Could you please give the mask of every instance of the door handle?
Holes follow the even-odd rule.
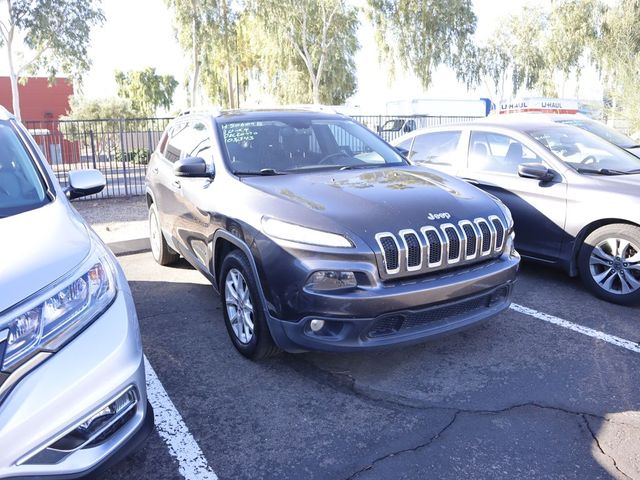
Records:
[[[172,186],[178,189],[182,188],[181,187],[181,184],[179,180],[176,180],[172,181]]]
[[[159,173],[159,169],[158,167],[154,167],[153,169],[152,167],[152,171],[154,174],[158,174]]]

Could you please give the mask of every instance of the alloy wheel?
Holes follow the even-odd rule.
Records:
[[[640,247],[636,244],[623,238],[607,238],[599,243],[593,248],[589,260],[589,265],[591,276],[598,286],[607,292],[619,295],[624,295],[632,293],[640,289]]]
[[[244,344],[248,344],[252,339],[254,335],[254,323],[253,318],[254,312],[249,290],[246,280],[240,271],[235,268],[231,268],[227,274],[225,280],[225,301],[228,317],[232,327],[234,334],[239,341]]]

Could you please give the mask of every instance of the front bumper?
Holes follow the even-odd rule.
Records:
[[[153,427],[153,412],[148,406],[141,341],[133,299],[123,276],[120,280],[121,289],[114,302],[100,317],[73,340],[20,380],[0,404],[0,478],[47,477],[73,478],[87,474],[99,467],[119,459],[141,443]],[[49,447],[122,392],[135,388],[137,401],[127,417],[103,439],[80,449],[63,454]]]
[[[268,320],[271,333],[277,345],[289,352],[313,350],[340,352],[381,348],[403,344],[412,344],[468,328],[497,314],[509,306],[520,258],[516,252],[512,255],[505,254],[493,260],[450,272],[443,272],[423,278],[402,280],[369,289],[340,294],[314,294],[308,303],[314,310],[295,322],[281,320],[269,315]],[[319,332],[313,332],[309,326],[312,319],[325,320],[325,328]]]

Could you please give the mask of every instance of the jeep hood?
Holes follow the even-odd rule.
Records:
[[[416,229],[422,226],[443,223],[492,215],[502,215],[498,206],[487,194],[463,181],[423,167],[412,166],[321,172],[264,177],[246,177],[243,182],[267,194],[295,204],[305,209],[311,222],[312,212],[329,218],[345,229],[365,238],[383,231],[397,232],[406,228]],[[282,220],[287,220],[287,216],[279,216]],[[305,224],[313,228],[312,223]]]
[[[83,224],[63,201],[55,200],[45,206],[5,218],[0,218],[0,250],[3,254],[0,264],[0,314],[70,272],[89,254],[91,242],[87,229]]]

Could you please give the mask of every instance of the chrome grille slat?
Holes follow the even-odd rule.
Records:
[[[446,240],[447,248],[447,264],[453,264],[458,263],[461,259],[462,254],[461,247],[461,238],[456,227],[452,224],[449,223],[441,225],[440,227],[444,234]]]
[[[470,220],[462,220],[455,224],[451,223],[423,226],[419,230],[405,229],[396,233],[388,232],[380,232],[374,237],[380,249],[379,262],[380,271],[387,277],[423,273],[427,273],[432,270],[439,270],[449,265],[475,261],[500,253],[504,247],[508,231],[502,219],[494,214],[486,218],[481,217]]]
[[[416,232],[412,230],[401,230],[399,233],[405,248],[406,255],[406,267],[408,271],[416,271],[422,268],[423,259],[424,251],[423,253],[424,248]]]
[[[489,216],[488,218],[494,228],[496,232],[494,247],[494,251],[501,251],[503,247],[505,238],[506,229],[503,223],[499,217],[495,216]]]

